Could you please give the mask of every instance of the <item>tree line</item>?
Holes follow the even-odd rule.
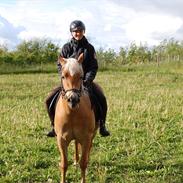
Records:
[[[46,39],[31,39],[33,40],[25,41],[25,40],[20,43],[14,50],[10,51],[6,46],[2,45],[0,47],[0,63],[9,63],[19,65],[28,65],[46,63],[51,63],[56,60],[56,59],[58,56],[58,51],[59,47],[50,40]]]
[[[147,45],[139,45],[132,43],[126,47],[120,47],[118,54],[112,49],[105,50],[101,48],[96,51],[98,61],[100,65],[105,66],[112,64],[122,65],[127,64],[134,64],[150,62],[156,62],[158,63],[164,61],[179,61],[183,60],[183,41],[179,41],[172,38],[168,40],[167,39],[163,40],[159,45],[151,47]],[[0,64],[5,63],[20,65],[42,64],[47,63],[54,63],[57,59],[59,53],[60,47],[52,42],[51,40],[45,39],[34,39],[27,41],[22,41],[14,50],[10,50],[4,45],[0,45]]]
[[[98,60],[104,64],[102,65],[109,64],[115,64],[119,65],[132,64],[146,63],[151,62],[155,62],[159,63],[165,61],[183,61],[183,41],[179,41],[172,38],[168,40],[167,39],[163,40],[159,45],[150,47],[147,45],[141,45],[143,44],[138,45],[132,42],[129,46],[125,47],[120,47],[119,52],[120,53],[116,53],[113,49],[110,49],[106,51],[103,49],[99,49],[97,52]]]

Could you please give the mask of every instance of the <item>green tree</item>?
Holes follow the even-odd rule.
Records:
[[[54,61],[57,59],[58,51],[58,46],[54,44],[50,41],[46,39],[35,39],[28,41],[24,41],[18,45],[16,50],[15,53],[15,59],[19,62],[28,64],[37,63],[44,63]]]
[[[119,64],[126,64],[127,62],[127,52],[125,48],[121,47],[120,47],[118,55],[117,60]]]
[[[113,49],[109,49],[105,51],[104,49],[100,48],[97,52],[97,57],[100,69],[101,68],[105,68],[108,66],[106,65],[111,65],[115,64],[117,56],[117,55]]]

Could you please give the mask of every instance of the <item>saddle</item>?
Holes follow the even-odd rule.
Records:
[[[60,94],[62,90],[62,88],[63,87],[59,86],[55,88],[54,88],[48,96],[45,101],[48,114],[52,125],[54,125],[54,120],[56,105],[58,101]],[[93,82],[90,88],[88,88],[89,96],[91,102],[91,106],[94,110],[95,117],[95,121],[98,122],[103,114],[102,108],[100,103],[96,96],[95,92],[98,91],[103,93],[103,92],[99,85]]]

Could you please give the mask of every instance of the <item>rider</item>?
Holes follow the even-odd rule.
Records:
[[[100,125],[99,123],[101,137],[102,136],[109,136],[110,134],[107,130],[105,126],[105,123],[107,111],[107,104],[106,99],[104,95],[96,86],[93,82],[95,78],[98,69],[98,65],[96,57],[95,49],[94,48],[88,41],[84,35],[85,31],[85,26],[83,22],[79,20],[76,20],[70,23],[70,30],[72,37],[70,41],[64,45],[61,51],[60,56],[67,58],[73,57],[74,58],[78,58],[78,56],[82,53],[84,53],[84,60],[82,64],[83,69],[84,73],[84,81],[83,79],[84,86],[88,88],[90,92],[92,97],[90,97],[95,99],[93,103],[98,106],[97,109],[101,111],[100,114],[99,119]],[[59,87],[52,92],[52,94],[47,98],[46,102],[48,113],[52,123],[52,127],[54,124],[54,110],[55,106],[50,106],[54,104],[58,95]],[[47,136],[51,137],[55,136],[55,133],[53,128],[47,135]],[[61,75],[61,64],[59,62],[57,63],[59,72]],[[51,112],[49,111],[52,110]]]

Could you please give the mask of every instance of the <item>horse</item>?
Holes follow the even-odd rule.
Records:
[[[77,59],[71,58],[66,59],[66,58],[59,57],[58,60],[62,66],[61,85],[62,89],[56,107],[54,123],[54,127],[56,134],[57,144],[60,152],[61,158],[60,166],[61,176],[61,183],[66,183],[66,172],[68,168],[67,150],[69,145],[72,140],[75,140],[75,149],[74,162],[75,164],[79,163],[81,171],[81,183],[86,183],[86,170],[89,160],[89,156],[92,145],[92,142],[96,134],[98,128],[98,124],[96,122],[95,117],[94,110],[91,103],[89,95],[87,91],[83,85],[83,71],[82,67],[83,57],[83,53],[81,53]],[[79,151],[81,151],[81,156],[79,162]]]

